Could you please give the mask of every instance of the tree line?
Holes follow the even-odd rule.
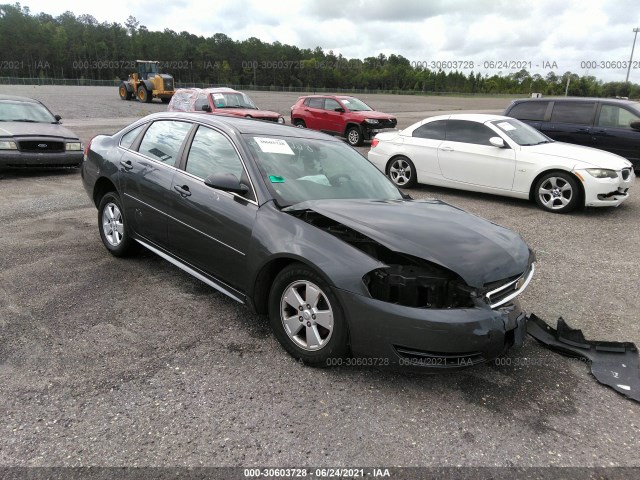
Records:
[[[68,11],[56,17],[44,13],[32,14],[29,8],[16,3],[0,5],[0,43],[3,47],[0,62],[0,77],[14,77],[107,80],[123,79],[135,70],[135,59],[160,60],[162,69],[174,76],[178,84],[269,86],[279,89],[357,89],[435,93],[529,94],[535,92],[547,95],[563,95],[568,82],[568,95],[640,98],[640,85],[622,82],[603,82],[590,75],[581,76],[570,72],[559,74],[551,71],[544,76],[522,69],[506,74],[483,75],[466,66],[468,71],[433,69],[395,54],[371,56],[364,59],[349,59],[318,47],[311,49],[276,42],[266,43],[254,37],[237,42],[221,32],[209,37],[197,36],[184,31],[178,33],[170,29],[152,32],[130,15],[125,24],[100,22],[90,15],[77,15]]]

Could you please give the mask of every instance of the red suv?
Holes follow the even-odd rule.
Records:
[[[246,94],[230,88],[222,87],[216,88],[198,89],[200,88],[178,89],[174,94],[168,107],[168,111],[202,112],[213,113],[223,113],[243,117],[276,122],[284,125],[285,121],[284,118],[276,112],[270,111],[260,110]]]
[[[316,95],[300,97],[291,108],[291,123],[296,126],[318,130],[331,134],[345,137],[351,146],[360,146],[364,140],[370,140],[382,129],[396,128],[397,121],[394,116],[376,111],[357,98],[348,96]]]

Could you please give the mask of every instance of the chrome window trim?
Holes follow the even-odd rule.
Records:
[[[156,211],[177,222],[181,224],[222,245],[234,251],[243,256],[247,256],[245,253],[205,233],[186,223],[162,211],[157,208],[152,206],[141,200],[125,192],[124,195],[145,206]]]
[[[242,304],[246,303],[242,299],[232,293],[226,288],[203,275],[187,265],[168,255],[158,249],[139,239],[134,239],[139,243],[145,247],[169,262],[215,289],[235,300]]]
[[[535,263],[532,263],[528,275],[523,274],[515,280],[503,285],[496,289],[489,292],[485,295],[492,309],[500,306],[506,303],[516,297],[526,289],[532,278],[534,274],[535,270]],[[491,303],[491,296],[504,290],[517,283],[523,279],[524,276],[524,283],[512,293],[507,296],[496,303]]]

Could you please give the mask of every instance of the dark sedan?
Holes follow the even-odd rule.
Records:
[[[310,365],[335,365],[352,356],[374,365],[410,365],[434,369],[454,368],[476,364],[493,358],[524,339],[526,318],[514,298],[525,289],[534,272],[534,255],[522,239],[513,232],[440,201],[415,201],[400,192],[383,174],[347,144],[321,133],[266,122],[184,113],[160,113],[142,119],[112,136],[97,136],[90,142],[81,171],[85,188],[98,209],[99,234],[106,248],[117,257],[127,255],[141,245],[256,312],[268,314],[276,337],[290,354]]]
[[[0,167],[78,167],[82,161],[83,156],[81,142],[75,134],[60,124],[61,117],[53,114],[39,101],[24,97],[0,95]]]

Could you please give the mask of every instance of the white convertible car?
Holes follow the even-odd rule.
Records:
[[[563,213],[582,206],[618,206],[628,198],[628,191],[635,178],[631,163],[620,156],[597,149],[556,142],[533,128],[513,118],[495,115],[473,114],[457,114],[430,117],[400,131],[380,133],[373,140],[367,158],[389,177],[398,187],[409,188],[419,183],[535,200],[539,206],[548,211]]]

